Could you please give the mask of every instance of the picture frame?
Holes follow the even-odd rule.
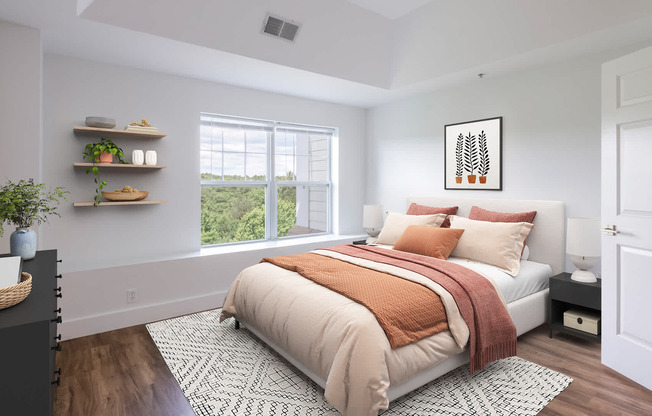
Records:
[[[444,125],[444,189],[451,190],[502,190],[502,117],[497,117]]]

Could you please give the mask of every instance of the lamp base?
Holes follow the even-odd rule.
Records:
[[[590,271],[579,269],[572,273],[571,278],[572,280],[584,283],[590,283],[597,282],[597,279],[594,273]]]
[[[381,230],[381,228],[365,228],[365,230],[370,237],[377,237],[379,234]]]

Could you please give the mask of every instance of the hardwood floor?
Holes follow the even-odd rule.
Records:
[[[62,370],[61,386],[56,389],[54,416],[87,416],[91,415],[132,416],[194,416],[193,412],[149,335],[144,325],[141,325],[63,342],[57,361]],[[539,415],[609,415],[652,415],[652,392],[601,364],[600,359],[600,345],[564,334],[555,334],[553,339],[549,339],[547,325],[542,326],[519,338],[518,356],[573,377],[574,382],[542,411]]]

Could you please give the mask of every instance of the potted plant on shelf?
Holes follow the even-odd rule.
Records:
[[[118,163],[127,164],[124,160],[124,151],[116,145],[112,140],[105,138],[100,138],[100,141],[95,143],[90,143],[85,146],[85,150],[83,154],[83,158],[87,158],[92,164],[112,164],[114,156],[117,159]],[[100,179],[99,168],[96,166],[86,168],[87,174],[92,172],[95,176],[94,181],[97,186],[94,197],[94,207],[101,203],[100,202],[101,191],[106,184],[106,182]]]
[[[20,180],[17,184],[10,181],[0,188],[0,238],[4,233],[3,225],[5,221],[17,227],[10,237],[10,251],[12,255],[20,256],[25,260],[34,259],[36,251],[36,233],[28,228],[35,224],[46,222],[49,215],[61,216],[57,211],[61,199],[68,200],[64,195],[68,193],[61,186],[49,191],[45,189],[45,184],[35,184],[31,177],[29,180]]]

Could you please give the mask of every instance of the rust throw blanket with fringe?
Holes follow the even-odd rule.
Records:
[[[304,277],[367,307],[374,315],[387,336],[392,349],[406,345],[448,329],[448,325],[444,307],[439,295],[422,285],[396,276],[355,265],[344,261],[313,253],[266,258],[262,260],[291,271],[295,271]],[[409,299],[409,302],[401,302],[396,299]]]
[[[469,346],[471,359],[470,368],[472,373],[483,369],[485,365],[495,360],[516,355],[517,338],[516,329],[510,315],[491,282],[477,273],[460,265],[442,260],[409,253],[369,246],[349,245],[341,245],[326,249],[339,253],[400,267],[420,274],[439,284],[453,296],[463,318],[470,330]]]

